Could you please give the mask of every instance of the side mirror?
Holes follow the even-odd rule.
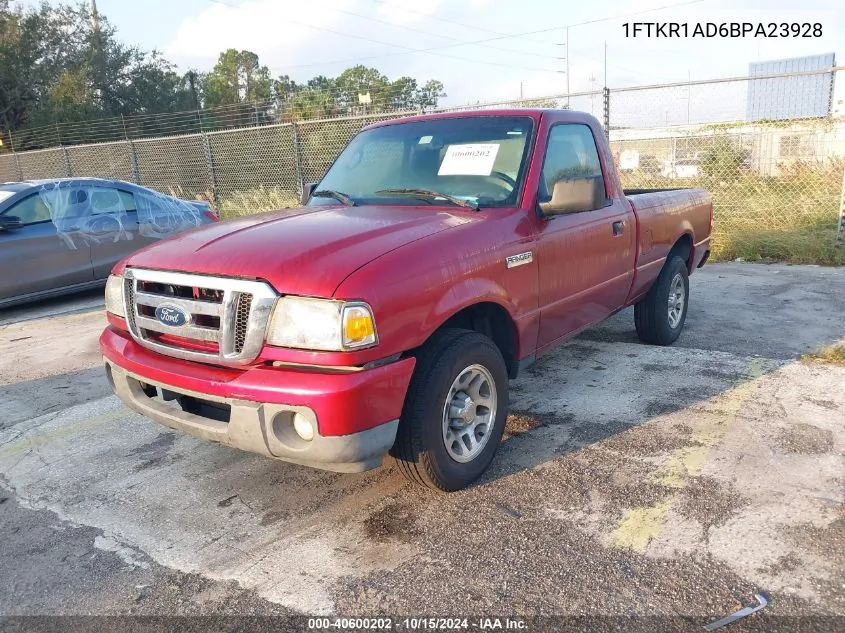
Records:
[[[301,196],[301,203],[304,207],[308,203],[313,193],[316,188],[318,183],[308,183],[304,185],[303,190]]]
[[[15,216],[0,216],[0,231],[5,230],[9,230],[18,229],[24,226],[19,217]]]
[[[585,178],[565,178],[555,182],[550,202],[540,202],[540,209],[544,216],[550,216],[595,210],[603,207],[605,197],[602,177],[587,177]]]

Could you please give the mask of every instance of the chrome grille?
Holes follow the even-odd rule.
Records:
[[[125,304],[131,308],[127,310],[127,319],[130,330],[134,330],[136,328],[135,317],[135,311],[133,308],[135,304],[135,294],[134,287],[135,283],[133,279],[124,278],[124,284]]]
[[[238,352],[242,351],[245,341],[247,333],[252,300],[253,296],[247,293],[242,293],[239,297],[236,313],[235,324],[235,351]]]
[[[128,323],[133,338],[144,346],[160,353],[185,359],[229,365],[247,364],[257,358],[263,344],[267,324],[277,294],[264,282],[171,272],[136,269],[126,269],[125,293]],[[156,309],[162,306],[174,307],[189,315],[186,323],[176,326],[164,323],[156,317]]]

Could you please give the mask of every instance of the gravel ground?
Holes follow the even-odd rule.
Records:
[[[5,547],[0,548],[0,615],[208,615],[207,630],[249,628],[225,617],[296,614],[426,616],[473,616],[470,625],[480,629],[481,617],[523,617],[532,630],[564,630],[566,623],[608,631],[624,625],[626,630],[693,629],[752,603],[761,591],[772,601],[762,612],[727,630],[845,630],[845,368],[798,362],[799,354],[845,336],[845,269],[774,265],[716,264],[694,274],[687,328],[676,346],[661,349],[637,344],[628,310],[537,362],[512,385],[512,404],[505,441],[489,472],[474,488],[441,496],[406,484],[392,466],[354,476],[323,472],[276,462],[177,434],[128,411],[107,389],[95,342],[105,319],[89,296],[0,315],[0,401],[0,514]],[[590,617],[582,621],[530,620],[554,615]],[[5,630],[26,625],[7,619]]]

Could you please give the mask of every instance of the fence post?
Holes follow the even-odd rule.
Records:
[[[138,159],[134,143],[132,140],[126,139],[129,147],[131,166],[134,179],[136,184],[140,186],[141,184],[141,176]]]
[[[843,166],[843,177],[840,198],[840,210],[837,231],[837,241],[845,244],[845,166]]]
[[[301,143],[299,133],[299,127],[296,121],[292,121],[292,126],[296,173],[300,196],[301,198],[305,190],[304,173],[302,158]]]
[[[15,158],[15,161],[18,173],[18,180],[21,181],[24,179],[22,167],[20,160],[19,153],[15,150],[14,145],[13,138],[11,130],[9,132],[10,147],[13,154]]]
[[[220,214],[220,204],[218,186],[209,136],[204,132],[202,133],[209,181],[212,188],[212,192],[214,207],[216,212]]]
[[[610,92],[609,88],[605,86],[603,89],[603,119],[606,136],[609,141],[610,135]]]
[[[69,152],[67,147],[62,147],[63,155],[65,166],[66,174],[68,178],[73,177],[73,173],[72,168]]]

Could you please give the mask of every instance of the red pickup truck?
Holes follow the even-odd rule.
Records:
[[[410,479],[444,491],[460,489],[479,477],[492,460],[504,429],[508,406],[508,382],[539,356],[623,308],[633,305],[637,333],[645,343],[667,345],[676,340],[684,324],[689,302],[688,275],[706,262],[714,214],[707,192],[690,189],[623,192],[604,132],[594,116],[570,111],[512,109],[440,114],[400,119],[368,126],[350,141],[316,187],[306,186],[302,208],[253,216],[198,228],[137,251],[115,267],[106,288],[107,327],[99,341],[112,387],[128,406],[170,428],[281,460],[347,473],[378,467],[388,451]]]

